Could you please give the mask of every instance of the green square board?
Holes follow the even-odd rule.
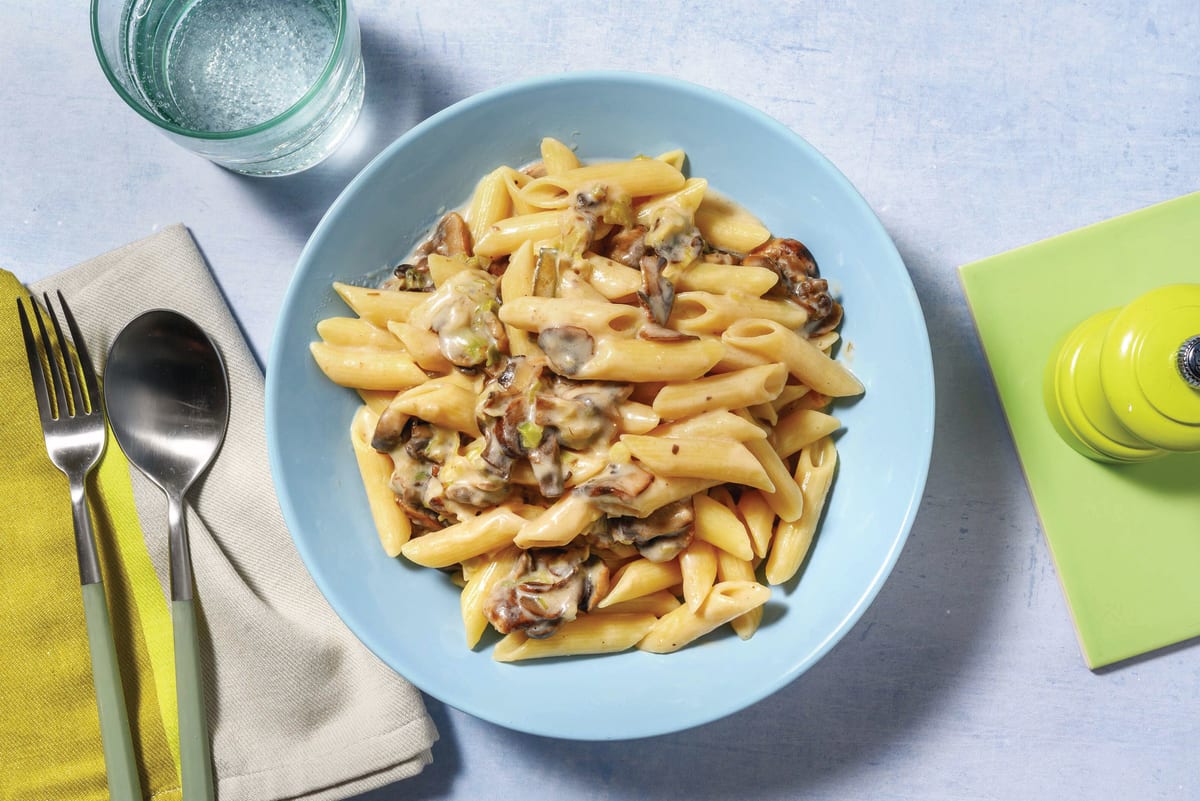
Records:
[[[1086,318],[1107,308],[1123,306],[1154,287],[1175,283],[1200,283],[1200,193],[1195,193],[961,267],[960,276],[1069,607],[1086,663],[1093,669],[1200,635],[1200,454],[1177,454],[1143,464],[1105,465],[1083,457],[1061,440],[1049,421],[1042,400],[1043,368],[1060,339]]]

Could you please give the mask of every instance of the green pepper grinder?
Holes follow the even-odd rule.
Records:
[[[1174,452],[1200,452],[1200,284],[1177,284],[1153,289],[1124,307],[1105,310],[1081,322],[1053,351],[1045,369],[1043,395],[1049,418],[1061,437],[1078,452],[1093,459],[1113,463],[1142,462]]]

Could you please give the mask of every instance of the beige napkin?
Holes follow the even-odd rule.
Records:
[[[206,693],[219,801],[326,800],[345,798],[414,775],[430,762],[430,745],[438,738],[418,691],[369,653],[336,616],[315,586],[297,554],[278,508],[268,467],[264,419],[264,379],[190,234],[178,224],[150,237],[84,263],[31,286],[34,291],[61,290],[70,302],[99,369],[115,335],[132,317],[151,308],[171,308],[192,317],[218,343],[230,372],[231,412],[227,438],[213,466],[189,494],[188,522],[198,604],[201,612]],[[134,497],[149,553],[165,595],[169,598],[165,496],[132,467]]]

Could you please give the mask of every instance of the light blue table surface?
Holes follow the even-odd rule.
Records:
[[[368,81],[365,113],[349,144],[329,162],[298,177],[266,181],[241,178],[188,155],[119,103],[94,61],[83,3],[0,3],[0,262],[31,281],[181,220],[191,228],[260,359],[266,356],[277,311],[301,247],[324,210],[364,162],[420,119],[468,95],[514,79],[571,69],[623,68],[682,77],[743,99],[788,124],[836,163],[871,203],[899,247],[924,305],[938,379],[938,421],[932,469],[917,524],[892,576],[862,621],[824,660],[788,688],[732,717],[680,734],[625,743],[561,742],[513,733],[428,702],[443,736],[422,776],[363,796],[361,801],[547,798],[588,799],[1200,799],[1200,649],[1194,643],[1095,674],[1084,668],[1062,596],[957,282],[957,265],[1200,189],[1200,1],[987,4],[972,2],[727,3],[614,0],[608,4],[412,3],[358,0]]]

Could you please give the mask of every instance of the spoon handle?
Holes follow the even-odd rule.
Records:
[[[203,692],[197,623],[194,600],[172,600],[172,614],[176,664],[177,699],[179,716],[180,749],[184,801],[209,801],[214,798],[211,752]]]
[[[192,588],[192,575],[189,545],[182,497],[168,493],[168,534],[172,597],[171,607],[176,668],[176,679],[183,797],[184,801],[212,801],[214,794],[211,751],[203,689],[199,635]]]

